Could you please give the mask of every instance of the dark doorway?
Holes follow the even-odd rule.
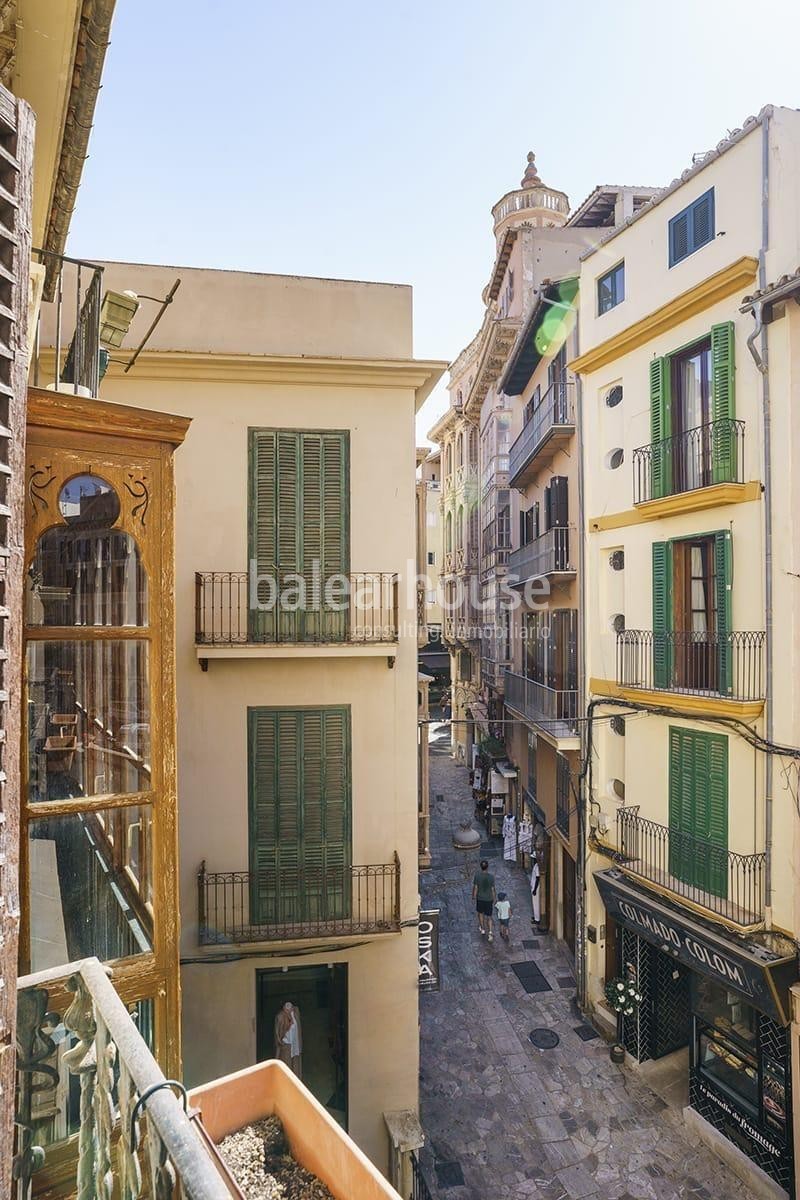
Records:
[[[690,991],[691,972],[656,948],[651,949],[651,997],[652,1011],[651,1058],[658,1059],[686,1046],[689,1040],[691,1016]]]
[[[562,903],[563,925],[563,938],[573,954],[575,953],[575,921],[576,899],[576,879],[575,864],[563,846],[561,852],[562,874]]]
[[[299,1010],[302,1035],[302,1058],[301,1077],[314,1096],[343,1127],[347,1128],[347,964],[335,964],[256,971],[257,1061],[276,1058],[275,1033],[276,1016],[288,1000]]]

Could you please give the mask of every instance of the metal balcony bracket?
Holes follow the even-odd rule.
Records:
[[[390,670],[394,668],[396,659],[395,660],[395,656],[387,656],[387,665]]]
[[[151,1096],[163,1088],[172,1088],[177,1089],[181,1097],[184,1113],[188,1113],[187,1089],[181,1081],[173,1079],[165,1079],[153,1084],[144,1091],[135,1102],[131,1115],[130,1122],[129,1141],[131,1152],[135,1154],[138,1148],[138,1138],[136,1126],[136,1122],[140,1112],[144,1109]]]
[[[209,662],[208,658],[199,658],[198,661],[201,671],[206,672],[208,671]]]

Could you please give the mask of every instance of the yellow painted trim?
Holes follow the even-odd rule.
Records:
[[[748,502],[760,499],[762,488],[760,481],[753,480],[744,484],[728,483],[714,485],[642,503],[631,509],[590,519],[588,525],[589,532],[597,532],[645,523],[685,513],[695,512],[728,504]]]
[[[732,717],[745,721],[752,721],[763,713],[764,701],[740,701],[723,698],[672,692],[666,689],[656,691],[622,686],[611,680],[592,677],[588,683],[592,696],[605,696],[635,703],[683,710],[687,719],[699,715],[707,716]]]
[[[746,288],[756,275],[758,263],[755,257],[744,256],[657,309],[612,337],[600,343],[568,364],[573,372],[586,374],[602,367],[664,333],[723,299]]]

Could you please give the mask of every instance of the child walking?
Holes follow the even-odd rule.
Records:
[[[510,921],[512,913],[512,907],[505,892],[499,892],[495,906],[495,908],[500,930],[500,937],[508,943],[510,939]]]

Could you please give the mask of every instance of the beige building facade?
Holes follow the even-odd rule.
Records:
[[[752,1180],[761,1172],[789,1192],[794,1188],[789,987],[797,977],[797,786],[796,541],[790,528],[794,492],[796,313],[794,300],[748,303],[745,297],[795,269],[800,253],[797,219],[800,118],[795,111],[765,108],[583,257],[580,272],[580,352],[568,365],[580,380],[586,526],[585,615],[587,714],[585,748],[587,834],[584,941],[588,1004],[638,1062],[671,1058],[676,1077],[683,1080],[687,1120]],[[634,980],[642,1001],[619,1019],[607,1000],[606,985],[618,978]]]
[[[119,289],[163,297],[180,275],[181,289],[132,372],[110,371],[104,394],[123,404],[164,407],[193,419],[177,470],[176,573],[179,800],[181,815],[182,980],[185,1078],[193,1085],[284,1053],[276,1038],[276,1015],[288,1000],[300,1009],[303,1043],[284,1052],[319,1099],[382,1170],[389,1160],[383,1113],[417,1109],[418,1082],[417,973],[417,614],[414,581],[414,413],[442,371],[442,364],[412,360],[410,289],[384,285],[108,263],[105,278]],[[308,586],[308,611],[292,612],[287,586]],[[267,612],[270,575],[279,579],[281,602]],[[332,575],[342,576],[338,609],[325,587]],[[316,559],[321,594],[312,602]]]

